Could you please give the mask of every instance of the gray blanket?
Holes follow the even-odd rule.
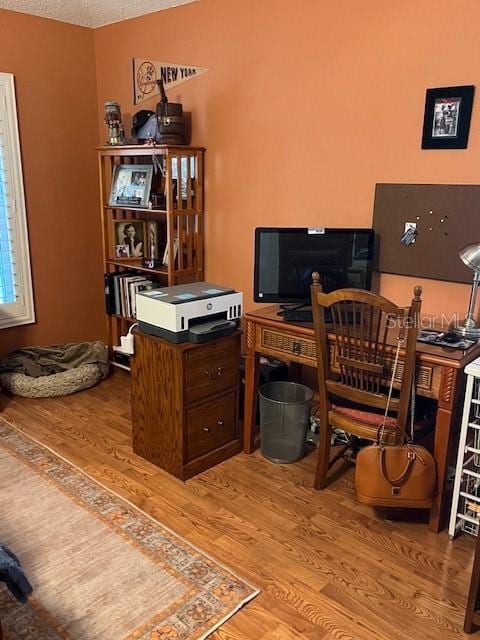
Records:
[[[86,364],[96,364],[102,373],[104,379],[108,372],[108,351],[104,343],[100,341],[93,342],[71,343],[46,347],[26,347],[10,353],[0,362],[0,373],[12,372],[21,373],[35,378],[54,374]]]

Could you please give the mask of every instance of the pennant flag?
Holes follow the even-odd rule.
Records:
[[[162,79],[166,90],[185,82],[208,71],[208,68],[198,67],[173,63],[134,58],[133,63],[134,104],[138,104],[151,98],[159,96],[158,88],[156,84],[157,80]]]

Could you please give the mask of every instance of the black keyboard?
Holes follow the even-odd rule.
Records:
[[[285,309],[277,313],[282,316],[286,322],[299,323],[313,323],[313,318],[312,309],[308,307],[295,309]],[[327,307],[324,311],[324,319],[326,324],[333,324],[333,317],[330,309]],[[354,317],[352,312],[350,312],[341,320],[345,323],[350,324],[354,324]],[[356,322],[359,323],[359,315],[357,312]]]
[[[313,321],[312,308],[302,309],[290,310],[286,309],[279,313],[287,322],[302,323],[307,322],[312,323]]]
[[[306,308],[292,309],[284,309],[277,314],[282,316],[286,322],[299,323],[313,323],[313,316],[311,307],[304,307]],[[331,313],[330,309],[325,309],[325,322],[328,324],[333,322]]]

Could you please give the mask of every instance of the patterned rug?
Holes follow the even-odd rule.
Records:
[[[199,640],[205,638],[259,592],[239,577],[127,502],[103,487],[47,448],[33,441],[0,418],[0,541],[17,553],[35,591],[27,605],[19,605],[1,583],[0,588],[0,616],[6,640]]]

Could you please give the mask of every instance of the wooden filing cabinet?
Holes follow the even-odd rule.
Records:
[[[233,335],[201,344],[186,343],[176,344],[142,333],[135,333],[135,354],[131,361],[132,371],[132,400],[133,450],[139,455],[183,480],[187,479],[241,451],[241,436],[239,428],[238,412],[240,355],[240,331]]]

